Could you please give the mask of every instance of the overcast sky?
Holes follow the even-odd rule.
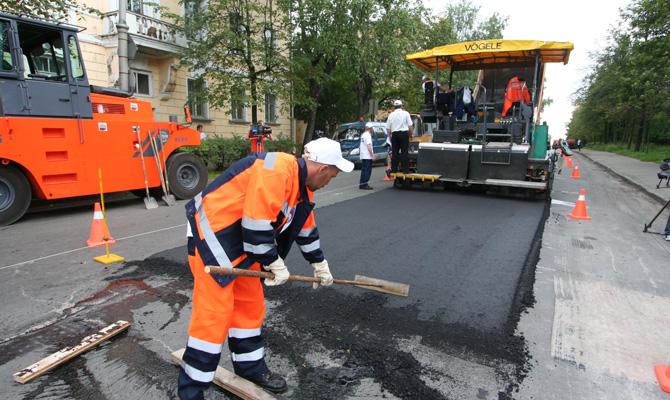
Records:
[[[567,41],[575,44],[568,64],[547,64],[544,98],[553,98],[554,103],[543,111],[543,120],[547,121],[552,138],[563,137],[573,109],[571,98],[573,93],[580,87],[580,83],[592,64],[589,53],[605,45],[610,27],[619,21],[619,9],[629,4],[631,0],[516,0],[512,1],[472,0],[473,3],[479,5],[483,16],[496,12],[509,17],[506,28],[503,33],[505,39],[541,40],[546,41]],[[424,4],[439,13],[445,9],[447,4],[456,3],[456,0],[425,0]]]

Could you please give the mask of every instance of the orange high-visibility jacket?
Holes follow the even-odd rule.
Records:
[[[519,80],[518,76],[515,76],[509,80],[505,93],[504,100],[502,115],[506,117],[508,110],[512,107],[513,103],[522,101],[526,104],[530,103],[530,95],[527,86],[525,82]]]
[[[205,188],[202,193],[186,204],[187,219],[190,227],[189,254],[194,256],[196,247],[204,265],[248,268],[255,262],[268,266],[279,257],[286,258],[293,241],[297,242],[305,259],[312,264],[324,260],[313,213],[313,193],[306,186],[307,167],[305,161],[284,153],[256,153],[236,162]],[[222,287],[226,285],[235,277],[212,275]]]

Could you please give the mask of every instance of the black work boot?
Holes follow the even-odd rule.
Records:
[[[255,376],[246,378],[248,380],[268,391],[274,393],[284,393],[287,389],[287,385],[285,379],[277,374],[270,371],[266,371],[266,372],[260,375]]]

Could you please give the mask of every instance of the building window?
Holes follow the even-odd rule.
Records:
[[[244,31],[243,18],[239,12],[235,11],[231,11],[228,15],[228,19],[230,31],[234,34],[229,38],[229,50],[232,55],[240,56],[244,55],[244,39],[243,35]]]
[[[244,90],[240,89],[234,89],[231,93],[231,119],[234,121],[246,121],[245,98]]]
[[[134,88],[135,94],[143,96],[152,96],[152,76],[150,72],[131,71],[134,81]]]
[[[276,95],[268,92],[265,96],[265,118],[266,122],[271,123],[277,123],[276,102]]]
[[[127,3],[127,10],[138,14],[143,14],[143,1],[141,0],[128,0]]]
[[[188,103],[193,117],[206,119],[208,116],[208,108],[205,99],[205,94],[206,88],[204,79],[200,78],[189,78],[187,81],[187,89]]]

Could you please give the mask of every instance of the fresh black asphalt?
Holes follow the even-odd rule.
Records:
[[[316,210],[316,219],[321,238],[321,244],[334,276],[350,280],[357,274],[410,284],[410,295],[408,299],[391,297],[389,305],[396,306],[417,303],[421,319],[437,319],[442,322],[464,324],[483,332],[496,331],[502,329],[508,318],[522,270],[542,218],[545,203],[498,197],[477,193],[389,189]],[[307,273],[303,266],[305,262],[295,247],[287,259],[287,265],[297,273]]]

